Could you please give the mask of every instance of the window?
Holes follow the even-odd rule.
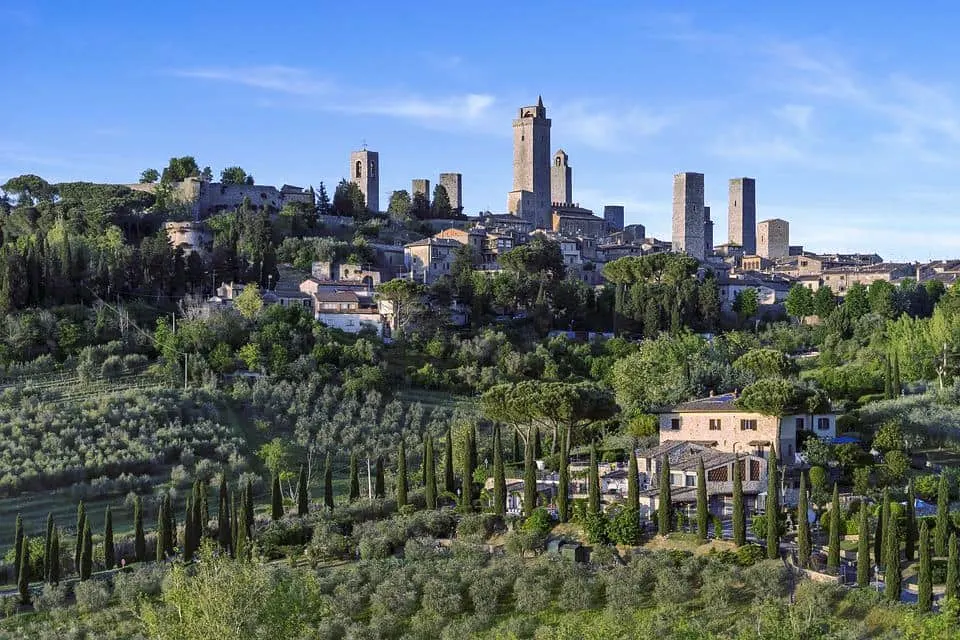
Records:
[[[804,430],[805,426],[805,423],[804,418],[796,418],[795,421],[795,428],[797,432]]]
[[[740,427],[741,431],[751,430],[756,432],[757,428],[757,419],[740,419]]]
[[[728,475],[727,468],[728,467],[724,466],[713,469],[707,470],[707,482],[726,482],[728,479]]]
[[[721,430],[721,419],[709,419],[709,430]]]
[[[362,175],[362,161],[357,160],[355,166],[355,178],[359,179]]]
[[[673,430],[680,430],[681,426],[681,419],[679,418],[671,418],[670,425],[670,429]]]
[[[817,429],[821,431],[830,430],[830,418],[826,417],[817,418]]]
[[[683,482],[684,476],[682,473],[674,472],[670,472],[670,482],[671,486],[683,486]]]
[[[760,480],[760,461],[752,459],[750,461],[750,481],[756,481]]]
[[[696,487],[696,476],[691,475],[687,475],[685,478],[685,486],[688,487]]]

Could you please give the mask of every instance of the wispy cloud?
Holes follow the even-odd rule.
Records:
[[[813,107],[808,105],[786,104],[773,110],[774,116],[783,122],[802,132],[806,132],[809,128],[812,114],[813,114]]]
[[[600,105],[594,102],[572,102],[557,106],[552,114],[557,130],[562,133],[564,138],[572,138],[586,145],[603,150],[624,148],[642,138],[653,136],[661,132],[671,124],[671,118],[665,115],[655,113],[636,107],[629,107],[618,109]]]
[[[241,85],[283,93],[304,96],[322,95],[330,92],[333,86],[327,81],[319,78],[307,70],[280,65],[267,65],[265,66],[231,67],[210,67],[173,70],[171,74],[179,77],[209,80]]]

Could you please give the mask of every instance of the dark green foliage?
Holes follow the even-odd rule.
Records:
[[[231,546],[231,527],[230,508],[229,491],[226,478],[226,474],[221,475],[221,481],[218,494],[218,541],[222,550],[229,550]]]
[[[459,506],[462,511],[467,512],[472,511],[473,507],[473,487],[474,455],[471,451],[473,447],[474,432],[472,428],[467,430],[466,455],[463,456],[463,461],[464,467],[462,471],[460,504]]]
[[[26,605],[30,604],[31,598],[29,587],[30,570],[29,549],[29,539],[24,536],[20,543],[20,559],[21,559],[17,573],[18,579],[18,590],[21,604]]]
[[[884,373],[884,399],[890,399],[894,397],[894,387],[892,370],[890,357],[889,356],[884,359],[885,368]]]
[[[534,447],[533,434],[528,431],[525,441],[524,470],[524,485],[523,512],[528,518],[536,507],[537,493],[537,472],[534,455]]]
[[[494,424],[493,447],[493,458],[494,462],[493,479],[494,479],[493,486],[494,491],[493,502],[493,510],[496,515],[503,516],[506,512],[506,489],[505,472],[502,448],[501,435],[501,429],[499,424]],[[560,486],[563,487],[563,481],[561,476]],[[563,500],[562,504],[566,505],[566,500]]]
[[[252,534],[254,529],[255,519],[255,512],[252,480],[246,484],[244,496],[244,512],[246,525],[248,533],[248,541]]]
[[[885,531],[887,524],[887,519],[889,512],[889,497],[888,490],[884,488],[879,508],[877,522],[874,531],[874,564],[882,568],[885,562],[884,541]]]
[[[60,559],[60,534],[59,529],[55,528],[51,537],[50,556],[46,578],[47,582],[54,585],[58,584],[61,576]]]
[[[892,378],[892,389],[893,397],[899,397],[902,392],[902,384],[899,363],[899,359],[897,351],[893,351],[893,355],[891,368]]]
[[[103,544],[104,556],[104,565],[107,570],[112,569],[116,564],[114,540],[113,529],[113,520],[111,507],[107,506],[105,514],[105,523]]]
[[[195,524],[193,516],[193,499],[191,495],[187,500],[185,507],[185,515],[182,545],[183,558],[186,563],[192,560],[196,551],[194,544],[195,539],[194,526]]]
[[[798,501],[797,518],[798,534],[797,532],[798,562],[799,566],[804,569],[810,567],[811,547],[811,542],[808,515],[809,508],[806,473],[801,472],[799,496]]]
[[[349,494],[348,498],[350,502],[355,502],[360,496],[358,469],[358,461],[356,453],[351,453],[349,465]]]
[[[539,428],[534,428],[534,452],[535,458],[539,460],[543,458],[543,452],[541,438],[541,433]]]
[[[84,529],[86,522],[86,509],[83,501],[81,499],[77,509],[77,530],[75,542],[74,555],[75,566],[79,571],[82,550]]]
[[[15,553],[14,574],[19,576],[23,560],[22,552],[24,537],[24,532],[22,516],[18,513],[15,526]]]
[[[742,476],[743,471],[741,462],[738,457],[734,464],[733,483],[733,512],[732,519],[733,541],[738,547],[746,544],[746,517],[743,493]]]
[[[896,519],[890,516],[889,504],[887,507],[886,530],[884,534],[885,559],[884,566],[885,596],[888,601],[899,601],[901,597],[902,579],[900,564],[900,544],[898,528],[896,524]]]
[[[661,460],[659,482],[658,528],[658,534],[662,536],[667,535],[672,529],[673,511],[670,481],[670,467],[668,458],[665,454]]]
[[[513,430],[512,462],[518,463],[522,460],[522,456],[520,444],[520,438],[518,430],[514,429]]]
[[[134,502],[134,544],[135,560],[140,563],[146,559],[146,546],[143,521],[142,501],[141,497],[137,495]]]
[[[162,542],[165,554],[169,557],[173,557],[176,543],[177,526],[171,498],[169,493],[165,493],[162,500],[165,504],[164,513],[166,517],[164,532],[164,536]]]
[[[455,484],[453,450],[453,441],[451,429],[449,427],[446,432],[445,443],[444,474],[444,492],[451,494],[455,492],[456,488]]]
[[[83,539],[80,564],[79,569],[80,580],[83,581],[90,578],[92,571],[93,548],[92,537],[89,520],[86,520],[84,526]]]
[[[777,464],[777,450],[772,446],[770,451],[768,465],[768,481],[766,503],[766,538],[767,558],[771,560],[779,559],[779,535],[778,518],[780,514],[779,501],[779,478]]]
[[[43,579],[48,581],[49,571],[49,567],[51,555],[51,546],[53,534],[54,524],[52,513],[48,513],[45,531],[44,546],[43,569]]]
[[[375,463],[374,484],[374,497],[378,499],[383,499],[385,496],[385,488],[384,465],[383,458],[382,456],[378,456]]]
[[[639,514],[639,482],[637,462],[635,449],[632,445],[628,451],[628,468],[627,485],[628,489],[627,504],[627,508],[632,509]]]
[[[929,612],[932,608],[932,585],[933,581],[930,543],[928,523],[925,519],[920,526],[919,568],[917,577],[918,589],[918,596],[917,607],[922,612]]]
[[[590,458],[588,486],[588,514],[595,515],[601,513],[601,507],[599,473],[596,445],[592,443],[590,450]]]
[[[560,430],[560,452],[557,501],[559,518],[561,522],[567,522],[570,517],[570,490],[569,467],[569,438],[565,430]]]
[[[408,487],[407,468],[404,442],[401,440],[398,451],[397,468],[397,474],[396,497],[398,509],[408,505]]]
[[[839,500],[839,491],[837,483],[835,483],[831,502],[828,552],[827,565],[832,572],[836,572],[839,568],[840,564],[840,547],[841,525],[842,525]]]
[[[239,560],[245,560],[249,558],[249,539],[250,529],[247,523],[249,520],[247,513],[247,508],[245,500],[241,499],[240,505],[235,517],[236,527],[236,533],[234,537],[235,543],[234,557]]]
[[[273,477],[271,491],[271,519],[274,521],[280,520],[284,515],[282,491],[281,488],[279,474],[274,474]]]
[[[206,480],[198,480],[197,484],[197,488],[199,492],[199,500],[197,504],[199,513],[199,525],[197,529],[199,537],[208,533],[210,518],[208,495],[208,486]]]
[[[332,463],[331,454],[328,452],[325,459],[324,474],[324,504],[327,509],[332,510],[334,506],[333,482],[332,477]]]
[[[905,558],[908,562],[912,562],[915,558],[915,547],[917,539],[917,523],[915,505],[915,495],[912,477],[909,482],[906,509],[905,549]]]
[[[168,535],[167,527],[169,518],[168,518],[166,509],[168,508],[167,499],[161,499],[157,517],[157,531],[156,562],[163,562],[166,557],[166,542]]]
[[[432,434],[427,433],[425,440],[424,464],[425,482],[425,494],[426,508],[432,510],[437,508],[437,491],[436,464],[435,460],[433,438]],[[499,432],[497,430],[495,440],[495,451],[494,455],[495,467],[498,453]],[[501,461],[501,472],[502,470],[502,459]]]
[[[860,507],[858,533],[859,531],[857,561],[857,582],[858,586],[863,587],[869,586],[870,574],[870,544],[869,517],[867,505],[862,503]]]
[[[934,541],[936,556],[941,557],[946,555],[947,549],[946,549],[951,527],[949,517],[949,488],[946,474],[941,474],[938,487],[936,525]]]
[[[613,543],[620,545],[634,545],[639,544],[641,535],[639,520],[639,513],[630,507],[626,507],[618,510],[616,514],[609,523],[608,530],[608,536]]]
[[[958,550],[958,542],[956,533],[952,533],[949,542],[947,573],[945,589],[945,598],[956,598],[958,595],[958,589],[960,589],[960,572],[960,550]]]

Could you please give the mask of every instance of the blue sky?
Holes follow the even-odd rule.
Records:
[[[419,176],[435,181],[440,171],[462,172],[466,212],[503,211],[511,181],[511,121],[517,108],[542,96],[553,121],[552,147],[566,149],[574,170],[574,200],[600,211],[603,204],[625,204],[627,221],[644,223],[650,234],[669,240],[671,175],[683,170],[704,172],[718,243],[726,238],[726,179],[743,175],[757,178],[758,218],[783,217],[791,222],[791,241],[813,250],[878,251],[886,258],[908,260],[960,256],[960,101],[956,66],[960,45],[954,33],[960,5],[928,1],[920,11],[902,3],[811,2],[760,9],[751,2],[687,2],[682,12],[669,3],[611,3],[602,11],[571,2],[287,2],[70,2],[0,0],[0,68],[7,85],[0,113],[0,179],[31,172],[51,180],[132,181],[147,167],[162,168],[169,156],[190,154],[216,170],[239,163],[264,184],[335,184],[347,171],[349,153],[365,142],[381,156],[381,202]]]

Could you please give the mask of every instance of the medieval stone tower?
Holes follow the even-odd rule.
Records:
[[[554,154],[553,163],[551,166],[551,198],[553,203],[558,203],[564,205],[570,205],[573,203],[572,194],[572,168],[569,164],[569,156],[561,149]]]
[[[728,222],[728,242],[742,247],[745,255],[754,255],[757,251],[756,220],[756,184],[753,178],[744,177],[729,179]]]
[[[439,182],[446,189],[448,197],[450,201],[451,207],[455,212],[461,213],[463,208],[462,195],[462,174],[449,172],[439,174]]]
[[[379,212],[379,157],[377,152],[364,149],[350,153],[350,181],[358,185],[364,196],[367,209],[373,212]]]
[[[685,253],[701,261],[705,258],[706,250],[704,239],[705,226],[704,197],[704,173],[684,172],[674,175],[673,194],[672,251]]]
[[[549,228],[551,200],[550,143],[551,120],[546,117],[546,111],[540,96],[537,105],[520,107],[518,118],[513,121],[514,152],[513,157],[513,189],[508,195],[507,210],[534,223],[536,228]]]

